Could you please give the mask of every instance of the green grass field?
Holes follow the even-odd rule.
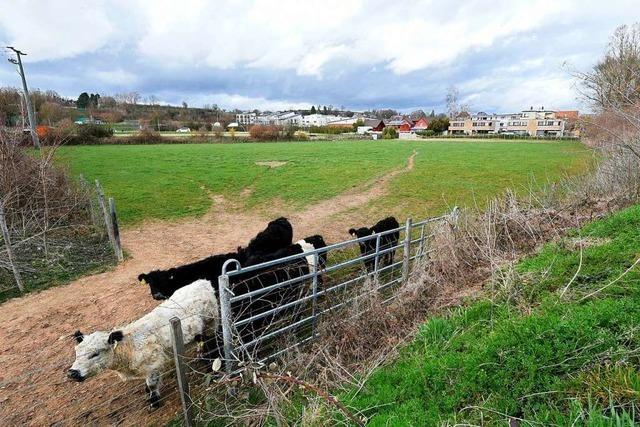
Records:
[[[211,202],[208,191],[241,201],[243,209],[267,209],[276,201],[290,209],[300,209],[316,201],[327,199],[405,165],[408,157],[417,151],[414,171],[394,177],[389,195],[370,203],[369,212],[382,209],[400,217],[423,216],[440,212],[448,205],[481,202],[508,187],[523,188],[534,179],[540,182],[579,172],[587,168],[592,157],[591,152],[576,142],[547,142],[407,141],[360,141],[326,142],[113,146],[85,146],[63,147],[59,153],[61,163],[67,163],[74,174],[83,174],[88,180],[99,179],[109,195],[115,197],[123,224],[133,224],[147,218],[168,219],[201,215],[209,209]],[[286,165],[276,168],[255,165],[256,161],[286,161]],[[253,190],[249,196],[240,198],[240,193],[247,188]]]
[[[584,250],[581,269],[579,249],[562,241],[546,245],[538,255],[525,259],[516,267],[519,275],[507,293],[454,309],[448,316],[432,318],[421,328],[414,342],[402,351],[399,360],[373,374],[362,389],[342,396],[344,402],[364,411],[372,426],[401,425],[429,426],[444,425],[508,425],[507,415],[525,420],[521,425],[540,426],[633,426],[639,420],[640,402],[640,272],[637,268],[615,282],[640,256],[640,204],[605,219],[595,222],[572,234],[569,238],[588,238],[593,243]],[[576,277],[562,299],[558,296],[577,271]],[[584,296],[604,287],[602,291],[581,301]]]

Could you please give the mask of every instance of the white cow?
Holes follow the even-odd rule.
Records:
[[[123,327],[110,332],[98,331],[85,336],[79,330],[75,334],[77,343],[75,347],[76,359],[67,373],[68,378],[75,381],[82,381],[104,370],[113,370],[124,380],[136,378],[145,378],[147,387],[148,399],[151,408],[158,408],[160,400],[161,373],[172,359],[172,341],[170,329],[170,319],[177,316],[181,321],[183,336],[185,344],[196,341],[202,343],[207,336],[212,337],[219,324],[217,299],[212,286],[208,280],[199,280],[175,291],[171,297],[143,317]]]

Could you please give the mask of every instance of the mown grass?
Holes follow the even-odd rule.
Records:
[[[412,344],[405,348],[396,362],[375,372],[361,389],[341,396],[344,402],[364,412],[372,426],[395,425],[506,425],[508,416],[526,420],[522,425],[548,425],[629,426],[640,421],[640,286],[640,268],[632,270],[617,282],[588,298],[584,297],[610,283],[628,269],[640,255],[640,204],[605,219],[590,224],[561,241],[546,245],[539,254],[518,263],[516,281],[496,287],[500,292],[452,311],[447,315],[430,319],[421,328]]]
[[[556,179],[566,173],[575,173],[585,169],[591,157],[590,152],[577,142],[526,142],[430,141],[360,141],[272,143],[156,145],[130,146],[84,146],[64,147],[59,151],[61,163],[67,163],[74,174],[82,174],[90,180],[99,179],[108,194],[116,198],[123,223],[132,224],[148,218],[167,219],[201,215],[209,209],[211,202],[209,194],[221,194],[230,199],[238,201],[243,209],[272,208],[274,204],[290,210],[300,209],[314,202],[326,199],[404,166],[411,153],[417,152],[414,171],[398,176],[392,181],[390,194],[369,206],[370,213],[382,209],[404,218],[409,215],[422,216],[439,212],[448,204],[466,204],[492,196],[510,186],[523,187],[533,178],[543,181]],[[255,165],[256,161],[286,161],[285,165],[277,168]],[[248,197],[240,194],[246,188],[252,189]]]

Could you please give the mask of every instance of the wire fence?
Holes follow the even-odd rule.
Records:
[[[90,185],[80,176],[79,183],[72,199],[60,201],[49,201],[46,207],[31,210],[27,213],[5,208],[7,201],[0,197],[0,269],[0,302],[36,289],[47,287],[49,283],[56,283],[101,268],[114,262],[123,260],[123,253],[120,241],[119,227],[114,198],[106,198],[98,180],[95,187]],[[47,221],[40,220],[49,216],[54,218]],[[55,210],[58,215],[49,214]]]
[[[412,269],[431,255],[430,242],[437,228],[446,222],[455,223],[458,210],[454,209],[450,214],[414,223],[410,218],[402,227],[361,238],[345,241],[284,258],[244,267],[233,261],[228,261],[217,283],[220,313],[210,320],[220,325],[218,332],[206,339],[201,348],[176,336],[176,330],[184,331],[191,315],[172,319],[180,327],[171,329],[173,346],[163,350],[164,367],[157,374],[162,380],[159,400],[160,408],[149,413],[148,392],[144,380],[122,382],[113,375],[104,374],[80,383],[71,382],[64,376],[74,357],[73,350],[75,342],[72,336],[61,337],[49,347],[27,354],[16,345],[11,355],[2,355],[3,365],[11,366],[11,372],[0,376],[0,416],[10,424],[61,425],[111,424],[116,425],[156,424],[180,417],[185,425],[193,425],[208,415],[225,413],[227,403],[212,390],[212,378],[232,378],[250,364],[266,364],[279,358],[285,366],[288,353],[316,340],[322,340],[328,331],[325,325],[367,311],[367,296],[376,295],[385,305],[398,295],[397,289],[408,282]],[[139,335],[137,339],[145,339],[171,327],[168,322]],[[221,372],[216,372],[216,361],[221,364]]]

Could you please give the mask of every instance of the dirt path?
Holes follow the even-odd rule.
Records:
[[[114,374],[105,374],[81,383],[69,383],[64,374],[74,358],[71,334],[77,329],[88,331],[107,329],[130,322],[156,306],[157,302],[150,298],[148,288],[137,284],[136,278],[139,273],[184,263],[215,253],[228,251],[246,242],[264,227],[269,217],[244,212],[218,196],[213,196],[212,209],[202,218],[172,222],[149,222],[123,232],[122,241],[130,257],[111,271],[79,279],[68,285],[49,289],[4,303],[0,307],[0,417],[3,425],[102,424],[156,424],[171,417],[179,408],[177,398],[170,395],[161,409],[151,414],[146,412],[141,381],[120,382]],[[320,232],[330,242],[347,239],[344,222],[330,222],[331,217],[341,212],[362,206],[386,193],[390,182],[396,175],[412,170],[415,152],[408,159],[406,167],[389,173],[377,179],[330,199],[315,204],[300,212],[283,209],[277,214],[289,216],[297,238]]]

